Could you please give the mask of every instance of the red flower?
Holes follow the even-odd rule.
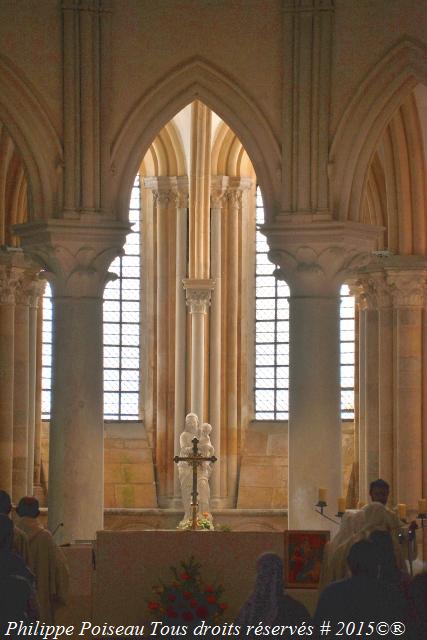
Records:
[[[228,605],[225,603],[220,603],[219,606],[219,608],[223,611],[228,608]]]
[[[186,572],[183,572],[180,576],[182,580],[188,580],[192,577]]]
[[[178,615],[176,611],[171,607],[168,607],[166,611],[167,615],[171,618],[176,618]]]
[[[151,610],[156,610],[160,608],[160,607],[159,603],[151,601],[148,604],[148,608]]]
[[[206,618],[208,615],[208,609],[204,606],[199,606],[196,610],[197,615],[202,618]]]
[[[190,607],[195,608],[198,604],[198,603],[195,599],[191,599],[193,600],[190,600]]]
[[[184,591],[183,593],[183,597],[188,600],[188,599],[192,598],[192,593],[188,591]]]
[[[168,599],[170,602],[174,602],[176,600],[176,596],[174,594],[170,594],[168,595]]]
[[[210,604],[214,604],[216,601],[216,597],[214,595],[210,595],[206,597],[207,602]]]
[[[193,615],[190,611],[186,611],[182,614],[182,618],[187,621],[189,621],[193,620],[194,616]]]
[[[208,593],[212,593],[214,592],[214,588],[212,586],[208,585],[205,588],[205,592]]]

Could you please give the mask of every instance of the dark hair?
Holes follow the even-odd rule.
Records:
[[[13,536],[13,524],[11,520],[8,516],[4,514],[0,514],[0,548],[10,548],[12,544]]]
[[[4,514],[6,515],[10,513],[12,507],[10,495],[5,491],[4,490],[0,490],[0,514]]]
[[[373,481],[370,483],[369,492],[371,493],[374,488],[383,488],[387,490],[387,491],[391,490],[389,485],[385,480],[381,479],[376,479],[378,480]]]
[[[378,563],[374,546],[370,541],[364,539],[353,544],[349,551],[347,558],[347,563],[351,571],[352,575],[368,575],[376,578]]]
[[[394,552],[392,537],[388,531],[376,530],[370,533],[369,539],[374,547],[379,567],[379,578],[386,581],[393,582],[397,581],[399,574]]]
[[[29,496],[21,498],[16,509],[16,513],[21,517],[28,517],[35,518],[40,514],[39,507],[39,501],[34,497],[30,497]]]

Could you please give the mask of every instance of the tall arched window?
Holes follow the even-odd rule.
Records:
[[[111,420],[135,420],[140,418],[139,400],[140,372],[140,218],[141,214],[140,179],[137,175],[131,194],[129,213],[129,220],[132,225],[132,233],[128,234],[124,249],[124,255],[115,259],[108,270],[118,277],[106,285],[104,296],[104,418]],[[47,284],[43,300],[43,343],[42,366],[42,419],[50,419],[51,395],[52,340],[52,316],[51,287]]]
[[[52,345],[52,293],[50,284],[46,283],[42,306],[42,316],[43,320],[42,331],[42,419],[46,420],[50,419],[51,403]]]
[[[289,306],[288,302],[289,288],[285,282],[276,280],[273,274],[274,267],[267,257],[269,248],[265,237],[258,228],[264,223],[264,210],[261,192],[258,186],[256,193],[256,265],[255,270],[256,292],[255,325],[255,420],[288,420],[289,372]],[[350,296],[348,286],[344,284],[341,290],[340,321],[341,406],[341,419],[354,419],[355,310],[354,297]]]
[[[140,379],[140,266],[141,253],[140,248],[141,197],[140,178],[137,174],[132,190],[129,211],[129,220],[132,225],[132,232],[128,234],[124,249],[124,255],[116,258],[111,265],[109,271],[116,274],[117,278],[106,285],[104,295],[104,418],[111,420],[134,420],[140,417],[139,399]]]
[[[277,280],[272,273],[274,268],[267,256],[269,249],[265,236],[259,231],[259,226],[264,223],[264,211],[261,193],[258,186],[256,193],[256,259],[255,320],[256,324],[255,339],[255,418],[262,420],[288,420],[289,365],[289,306],[288,302],[289,288],[285,282]]]

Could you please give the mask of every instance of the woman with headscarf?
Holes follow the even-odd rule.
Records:
[[[246,637],[246,630],[250,625],[256,626],[260,624],[264,626],[311,624],[311,617],[304,605],[288,595],[284,593],[283,574],[283,563],[280,557],[274,553],[264,553],[258,558],[256,567],[257,573],[254,591],[239,612],[235,621],[241,628],[241,635]],[[253,635],[253,629],[249,636]]]

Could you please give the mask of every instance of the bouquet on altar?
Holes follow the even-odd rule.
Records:
[[[204,583],[201,578],[201,565],[191,556],[187,562],[182,561],[179,569],[171,566],[171,571],[174,577],[172,583],[166,584],[161,581],[159,585],[152,587],[155,597],[147,603],[151,615],[155,615],[157,619],[176,622],[182,621],[190,624],[194,624],[202,620],[209,621],[216,621],[224,612],[227,608],[227,604],[221,600],[223,592],[222,586],[214,586],[208,583]]]
[[[197,526],[197,530],[214,530],[214,526],[212,521],[212,517],[207,511],[202,514],[198,514],[196,520]],[[193,522],[191,518],[182,521],[178,524],[177,529],[182,530],[189,530],[193,529]]]

